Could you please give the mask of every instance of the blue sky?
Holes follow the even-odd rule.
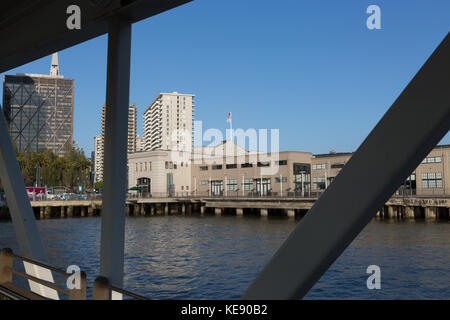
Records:
[[[142,134],[142,113],[159,92],[172,92],[191,93],[196,95],[195,119],[203,121],[203,129],[216,128],[223,130],[227,127],[225,113],[233,112],[233,128],[280,128],[280,149],[324,153],[333,149],[337,151],[354,151],[381,118],[430,55],[450,30],[450,0],[407,0],[385,1],[285,0],[277,1],[259,0],[196,0],[191,3],[138,23],[133,28],[130,102],[136,102],[139,116],[138,133]],[[107,37],[103,36],[59,53],[61,73],[66,77],[75,79],[74,138],[89,156],[93,148],[93,137],[100,134],[100,113],[105,97]],[[49,73],[51,57],[47,57],[7,72],[45,73]],[[381,30],[367,30],[366,25],[366,9],[371,3],[381,7]],[[440,143],[450,143],[449,134]]]

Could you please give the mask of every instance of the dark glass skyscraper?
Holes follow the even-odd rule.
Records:
[[[36,152],[47,148],[58,155],[63,155],[67,145],[72,147],[73,135],[74,80],[65,78],[59,74],[58,56],[53,54],[50,75],[28,74],[6,75],[3,80],[3,109],[13,141],[19,150],[24,150]]]

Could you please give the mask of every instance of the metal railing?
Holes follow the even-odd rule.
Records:
[[[20,271],[13,268],[14,263],[14,259],[49,270],[65,277],[73,276],[64,271],[48,265],[22,256],[17,255],[9,248],[5,248],[0,251],[0,300],[25,300],[48,299],[17,285],[13,284],[13,275],[15,275],[54,290],[61,294],[67,295],[70,300],[86,300],[86,272],[80,271],[80,289],[64,289],[51,282],[41,279],[37,277]],[[111,300],[114,292],[137,300],[149,300],[148,298],[123,289],[110,284],[107,278],[100,276],[94,280],[92,295],[92,300]]]
[[[121,294],[137,300],[150,300],[150,299],[115,286],[111,285],[106,277],[99,276],[95,279],[93,289],[92,300],[111,300],[113,292]]]
[[[25,289],[19,287],[13,284],[13,275],[15,275],[57,291],[58,293],[67,295],[70,300],[86,300],[86,274],[81,270],[80,288],[68,290],[62,288],[53,283],[23,272],[13,269],[14,259],[16,259],[54,272],[67,277],[71,276],[73,274],[69,274],[64,271],[37,261],[14,254],[10,248],[4,248],[0,253],[0,287],[11,293],[15,294],[17,299],[23,299],[27,300],[39,297],[39,295],[34,293],[29,292]],[[14,299],[11,295],[9,298]]]

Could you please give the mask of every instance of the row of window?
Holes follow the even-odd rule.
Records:
[[[265,161],[261,162],[257,162],[257,167],[269,167],[271,163],[270,161]],[[275,166],[280,166],[287,165],[287,160],[283,160],[279,161],[275,161]],[[253,163],[242,163],[240,168],[251,168],[253,167]],[[226,164],[226,169],[235,169],[239,166],[236,164]],[[212,165],[211,168],[213,170],[221,170],[223,169],[223,165]],[[206,171],[210,168],[207,166],[200,166],[200,171]]]
[[[312,165],[312,169],[315,170],[325,170],[326,168],[326,164],[322,163],[324,164],[316,164]],[[340,169],[344,167],[345,163],[335,163],[331,164],[331,169]]]
[[[271,180],[271,178],[249,178],[242,181],[241,182],[241,186],[242,184],[244,190],[249,191],[253,190],[254,188],[254,183],[261,183],[261,179],[263,184],[270,184]],[[236,191],[238,188],[238,180],[236,179],[228,179],[227,181],[226,179],[227,190],[230,191]],[[282,182],[283,183],[287,183],[289,178],[285,177],[275,177],[274,180],[275,183],[280,183],[281,180]],[[210,182],[208,180],[200,180],[199,182],[199,186],[204,186],[209,185]],[[223,180],[215,180],[211,182],[212,185],[223,184]]]
[[[152,163],[150,162],[146,162],[142,163],[135,163],[135,172],[141,171],[139,172],[146,171],[151,171],[152,169]]]
[[[440,157],[429,157],[425,158],[422,162],[423,163],[440,163],[442,162],[442,158]]]
[[[422,188],[426,189],[431,188],[441,188],[443,187],[442,178],[442,173],[423,173],[422,176]]]

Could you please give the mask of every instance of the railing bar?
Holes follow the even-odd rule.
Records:
[[[135,294],[133,293],[120,288],[112,286],[113,285],[104,285],[111,290],[125,295],[139,300],[150,300],[149,298]]]
[[[64,271],[51,266],[45,264],[25,257],[19,256],[13,253],[10,254],[15,258],[19,259],[32,264],[45,268],[50,270],[61,274],[65,276],[71,276],[71,274],[68,274]]]
[[[64,294],[69,295],[69,291],[62,289],[51,283],[41,279],[13,269],[8,267],[7,266],[7,270],[12,272],[12,273],[30,280],[40,284]]]

